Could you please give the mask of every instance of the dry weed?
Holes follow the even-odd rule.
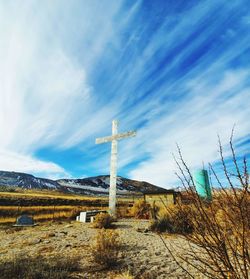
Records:
[[[40,255],[40,256],[36,258],[32,258],[25,256],[21,255],[17,255],[11,260],[4,262],[0,262],[1,278],[2,279],[59,279],[72,278],[72,272],[80,270],[79,262],[79,258],[65,258],[60,255],[55,256],[50,258],[46,258]]]
[[[92,248],[92,253],[93,261],[98,264],[107,267],[112,267],[117,265],[118,261],[118,255],[121,248],[121,245],[119,239],[119,235],[116,231],[103,229],[98,232],[98,233],[96,237],[96,241],[94,245],[90,248]]]
[[[114,220],[112,216],[107,213],[100,213],[96,215],[94,220],[93,227],[96,228],[101,228],[99,229],[105,228],[103,229],[111,228],[112,226],[112,224]]]
[[[150,215],[150,205],[143,200],[139,200],[137,201],[136,201],[131,209],[131,215],[138,219],[148,219]]]
[[[171,249],[164,243],[169,252],[173,257],[176,262],[191,278],[195,278],[185,266],[191,267],[207,278],[236,279],[249,279],[250,261],[249,245],[250,235],[250,188],[248,167],[246,157],[240,163],[236,156],[232,141],[233,133],[232,133],[229,146],[231,150],[231,158],[224,159],[223,148],[219,140],[219,150],[221,158],[221,165],[223,170],[224,178],[222,178],[216,172],[211,164],[209,165],[211,176],[210,178],[217,187],[213,189],[213,200],[209,202],[200,197],[196,191],[194,186],[195,184],[191,172],[183,158],[180,149],[178,149],[179,158],[176,162],[180,172],[178,175],[183,186],[190,199],[191,203],[187,208],[189,208],[189,219],[193,227],[193,233],[183,235],[189,245],[189,252],[180,247],[179,252],[175,249]],[[183,211],[181,203],[177,203],[178,210]]]

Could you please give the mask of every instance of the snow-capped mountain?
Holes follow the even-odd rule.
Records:
[[[0,171],[0,186],[5,186],[20,187],[26,189],[48,189],[87,195],[108,195],[109,189],[109,176],[105,175],[80,179],[65,179],[53,180],[42,178],[38,178],[30,174],[14,172]],[[119,195],[140,194],[146,192],[156,192],[163,191],[166,189],[150,184],[151,183],[144,182],[128,179],[121,177],[117,177],[117,194]]]
[[[29,174],[16,172],[0,171],[0,185],[3,186],[7,186],[20,187],[26,189],[38,188],[39,189],[59,189],[60,185],[55,181],[48,179],[42,178],[38,178],[34,176]]]

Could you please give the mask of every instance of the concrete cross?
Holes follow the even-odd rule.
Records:
[[[111,215],[115,217],[116,215],[116,190],[117,170],[117,148],[118,140],[124,139],[125,138],[137,136],[135,131],[131,131],[123,133],[118,134],[118,121],[113,119],[112,124],[112,136],[109,136],[101,138],[97,138],[96,140],[96,144],[100,144],[104,143],[111,142],[111,151],[110,172],[110,180],[109,201],[109,210]]]

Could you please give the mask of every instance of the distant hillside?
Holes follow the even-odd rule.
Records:
[[[57,190],[55,189],[60,189],[60,185],[55,181],[49,179],[39,178],[29,174],[16,172],[0,171],[0,185],[3,186],[9,186],[18,187],[26,189],[34,189],[32,188],[41,189],[52,189]]]
[[[48,189],[87,195],[102,196],[108,195],[109,189],[109,176],[106,175],[87,178],[79,179],[65,179],[53,180],[42,178],[38,178],[30,174],[14,172],[0,171],[0,186],[13,187],[19,187],[25,189]],[[129,179],[121,177],[117,177],[117,195],[141,194],[147,192],[152,192],[167,191],[162,188],[149,183]]]

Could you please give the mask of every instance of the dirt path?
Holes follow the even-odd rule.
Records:
[[[19,231],[15,231],[13,227],[0,229],[0,260],[3,261],[16,255],[23,254],[33,256],[42,255],[49,256],[54,255],[71,256],[73,255],[81,257],[82,272],[76,277],[81,278],[115,278],[115,274],[118,274],[125,270],[130,270],[132,274],[139,278],[152,279],[157,278],[161,279],[166,278],[188,278],[173,260],[161,239],[158,235],[147,231],[148,221],[126,220],[120,220],[116,225],[116,231],[119,232],[120,238],[123,245],[123,250],[120,255],[120,265],[113,271],[100,270],[93,264],[91,256],[91,247],[98,229],[91,228],[91,224],[85,223],[71,222],[43,224],[33,227],[24,228]],[[169,236],[164,238],[167,245],[177,242],[185,245],[184,241],[179,237]]]

